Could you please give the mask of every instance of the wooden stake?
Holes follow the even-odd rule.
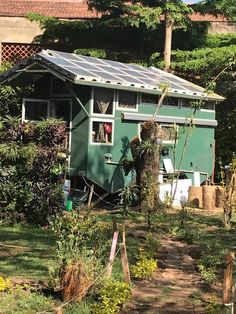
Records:
[[[88,200],[88,207],[91,207],[91,203],[94,189],[94,183],[91,187]]]
[[[129,284],[131,284],[131,280],[129,266],[128,261],[126,248],[125,235],[125,230],[122,234],[123,241],[124,242],[120,244],[121,248],[121,259],[122,265],[124,276],[125,282]],[[124,227],[123,226],[123,231],[124,229]]]
[[[116,249],[118,237],[118,231],[115,231],[113,235],[112,245],[111,248],[109,260],[110,263],[107,269],[107,274],[109,278],[111,276],[113,264],[115,256]]]
[[[235,253],[234,252],[230,252],[225,258],[226,262],[226,268],[224,272],[224,276],[223,291],[223,304],[226,304],[231,302],[232,293],[233,271],[233,263],[235,255]]]
[[[114,215],[112,218],[113,228],[113,230],[116,231],[118,230],[117,221],[116,223],[116,218]]]

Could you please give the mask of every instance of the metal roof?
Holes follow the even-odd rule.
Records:
[[[0,83],[6,84],[18,76],[31,71],[30,69],[36,64],[40,64],[44,68],[63,79],[66,79],[76,84],[99,86],[103,87],[128,90],[153,94],[161,94],[164,86],[168,86],[168,96],[196,99],[204,99],[216,101],[222,101],[224,98],[214,93],[208,95],[203,88],[179,77],[156,68],[124,63],[74,54],[50,50],[45,50],[28,59],[24,60],[7,72],[0,75]]]

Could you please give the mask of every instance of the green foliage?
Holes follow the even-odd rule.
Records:
[[[17,288],[13,290],[9,293],[5,293],[1,295],[0,294],[1,311],[6,314],[11,314],[15,312],[27,314],[34,313],[36,313],[40,311],[44,311],[46,309],[50,309],[55,307],[55,300],[51,297],[47,297],[39,293],[30,293],[29,291],[25,291],[22,287],[18,286]]]
[[[23,222],[27,221],[36,224],[43,224],[47,223],[48,217],[62,209],[63,200],[62,185],[58,179],[58,175],[64,172],[66,160],[61,158],[58,154],[61,150],[60,146],[64,140],[66,135],[66,127],[63,121],[43,121],[38,125],[31,123],[20,123],[18,118],[7,115],[1,120],[0,127],[0,163],[1,167],[0,174],[0,187],[1,219],[10,222],[18,222],[22,218]]]
[[[160,241],[151,234],[153,233],[148,233],[146,239],[140,247],[138,251],[138,253],[135,257],[135,264],[131,266],[131,274],[135,279],[139,280],[151,278],[154,272],[157,268],[157,261],[156,261],[159,249],[160,249]]]
[[[134,278],[139,280],[151,278],[154,272],[157,268],[157,262],[153,259],[151,259],[141,255],[135,264],[131,266],[131,273]]]
[[[202,78],[206,82],[219,73],[225,66],[229,65],[235,61],[236,53],[236,45],[232,45],[228,46],[212,48],[206,48],[196,49],[192,51],[182,51],[180,50],[172,51],[172,61],[171,65],[172,69],[179,73],[183,73],[186,77],[191,78],[194,74],[194,76],[201,75],[201,80]],[[158,54],[153,54],[150,59],[151,64],[158,67],[162,65]]]
[[[217,277],[216,276],[216,269],[214,267],[210,267],[206,268],[200,261],[198,264],[198,268],[202,277],[202,278],[206,284],[210,284],[216,281]]]
[[[202,1],[198,4],[194,5],[194,7],[197,11],[201,12],[205,12],[215,14],[213,15],[221,14],[227,17],[233,21],[235,21],[236,19],[236,14],[235,1],[233,0],[205,0],[207,1]]]
[[[82,49],[77,49],[73,52],[80,55],[82,55],[98,58],[106,59],[107,57],[106,51],[102,49],[90,48],[80,48]]]
[[[127,283],[123,282],[109,280],[109,281],[105,282],[105,284],[100,287],[98,291],[98,302],[94,307],[92,313],[97,314],[113,314],[118,313],[128,299],[131,298],[131,287]]]
[[[219,35],[208,34],[204,43],[204,46],[209,48],[213,48],[229,46],[236,45],[236,34],[234,33],[230,34],[217,34]]]
[[[78,261],[82,261],[85,266],[86,277],[94,279],[96,274],[100,272],[100,262],[102,262],[105,255],[104,254],[108,247],[108,241],[110,238],[110,230],[105,226],[98,224],[95,217],[91,217],[87,215],[83,217],[76,212],[68,212],[63,215],[59,215],[49,223],[50,224],[57,237],[56,246],[57,244],[56,253],[56,260],[50,264],[49,269],[51,279],[51,283],[54,287],[59,283],[61,271],[64,269],[65,265],[71,265]]]
[[[83,250],[89,251],[91,255],[101,258],[105,250],[107,249],[106,244],[108,245],[107,241],[108,242],[110,231],[108,227],[100,225],[97,221],[95,217],[86,215],[85,217],[81,216],[76,212],[67,212],[66,214],[57,216],[56,219],[52,219],[51,226],[57,236],[57,253],[58,261],[67,261],[76,260],[78,255],[80,256]]]
[[[126,186],[123,188],[118,190],[119,205],[123,207],[123,214],[126,215],[128,214],[128,211],[130,207],[131,206],[138,202],[139,189],[138,186],[134,185],[135,186]]]

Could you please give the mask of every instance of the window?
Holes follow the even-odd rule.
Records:
[[[179,99],[174,97],[165,97],[163,101],[163,104],[161,105],[165,106],[178,107],[179,105]]]
[[[156,95],[142,93],[141,96],[141,101],[142,103],[155,104],[155,106],[158,102],[158,96]]]
[[[67,122],[68,125],[70,122],[71,101],[72,100],[64,99],[54,99],[56,100],[51,100],[50,105],[50,110],[49,114],[50,116],[58,119],[62,119]]]
[[[174,144],[177,139],[178,133],[178,128],[176,125],[170,124],[159,124],[160,129],[158,131],[158,138],[159,138],[161,143],[166,144]],[[138,126],[138,131],[139,139],[141,142],[141,135],[142,127],[143,123],[139,123]]]
[[[51,80],[51,95],[54,96],[69,96],[70,94],[70,93],[64,81],[61,80],[54,77],[52,77]]]
[[[210,110],[215,110],[215,103],[211,101],[207,101],[209,102],[205,102],[202,106],[201,109]]]
[[[136,112],[137,108],[137,93],[126,91],[119,91],[118,105],[118,109],[135,110]]]
[[[194,101],[195,100],[189,99],[184,98],[182,99],[181,100],[181,107],[184,108],[191,108],[192,104]]]
[[[47,118],[49,111],[49,101],[45,100],[27,99],[23,99],[22,118],[24,120],[39,121],[44,119]]]
[[[94,144],[102,144],[109,145],[113,144],[113,134],[114,122],[111,120],[104,120],[92,119],[91,124],[91,129],[92,127],[91,134],[91,143]]]
[[[93,113],[95,114],[112,115],[113,113],[113,107],[114,95],[114,91],[110,89],[102,88],[94,88],[93,107]]]
[[[177,139],[178,131],[177,126],[175,125],[161,125],[161,129],[163,133],[162,136],[162,143],[165,144],[174,144]]]

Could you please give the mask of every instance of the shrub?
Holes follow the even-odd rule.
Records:
[[[9,290],[12,284],[11,283],[10,279],[6,278],[8,279],[4,279],[4,278],[0,276],[0,291],[5,291]]]
[[[99,288],[98,293],[98,300],[99,300],[98,304],[94,305],[93,312],[95,314],[113,314],[118,313],[125,303],[131,296],[131,286],[124,282],[116,281],[109,280],[103,285]]]
[[[131,266],[131,274],[134,278],[139,280],[151,278],[154,272],[157,268],[157,262],[153,259],[151,259],[145,256],[140,256],[136,263],[136,264]]]
[[[216,281],[216,272],[215,268],[211,267],[207,268],[200,262],[198,264],[198,268],[202,277],[202,278],[206,284],[210,284]]]

